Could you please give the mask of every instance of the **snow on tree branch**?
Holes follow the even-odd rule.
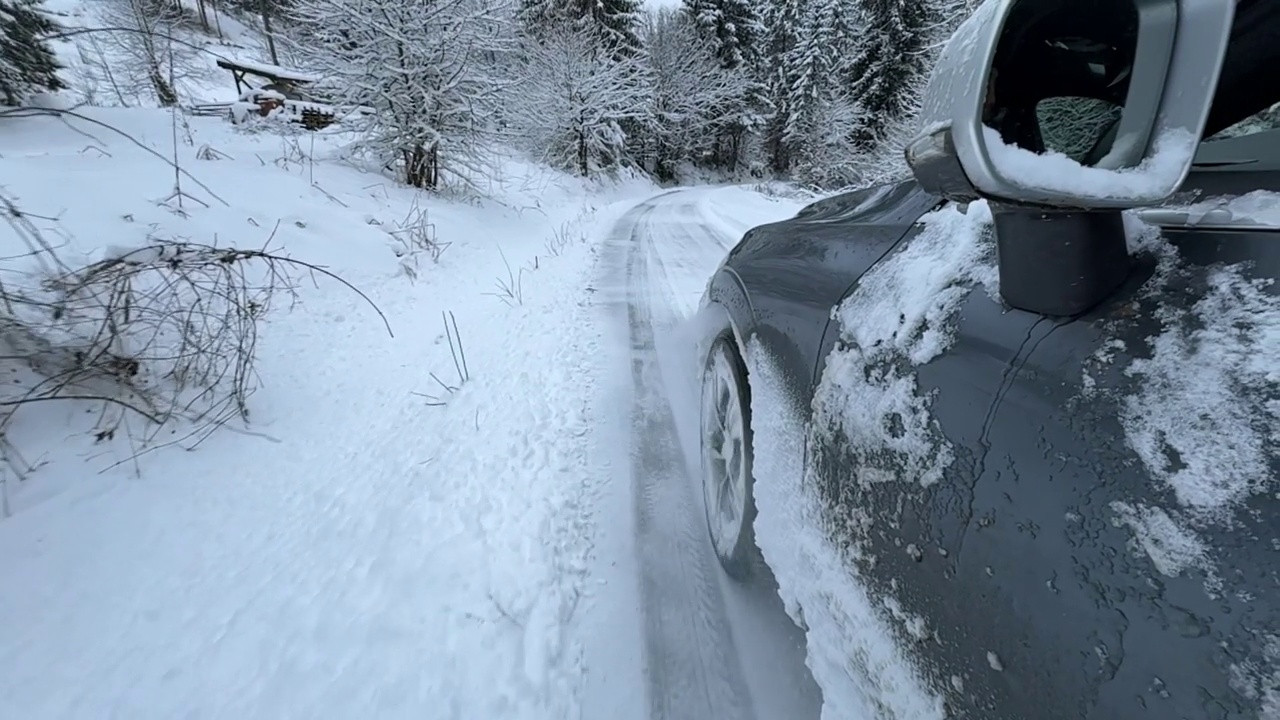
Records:
[[[662,179],[673,178],[676,163],[696,160],[696,154],[722,126],[741,119],[753,85],[746,74],[726,67],[717,54],[715,46],[705,43],[687,14],[668,10],[660,10],[650,15],[645,35],[649,59],[649,129],[655,173]]]
[[[645,78],[647,69],[641,60],[625,54],[614,53],[592,30],[561,23],[545,29],[538,37],[527,36],[521,41],[522,61],[516,73],[518,78],[508,95],[508,123],[526,149],[553,166],[574,171],[585,176],[619,163],[625,156],[625,136],[621,123],[642,121],[647,117]]]
[[[182,6],[165,0],[104,0],[93,4],[99,22],[107,26],[100,31],[101,44],[112,51],[113,61],[108,65],[104,59],[97,70],[107,74],[117,98],[124,104],[127,98],[140,103],[148,96],[164,107],[177,105],[180,98],[177,83],[198,77],[202,69],[198,60],[199,49],[182,42],[175,42],[173,37],[177,29],[194,24],[196,18],[187,16]]]
[[[492,136],[506,81],[500,73],[502,59],[512,49],[510,11],[503,3],[481,0],[298,0],[295,9],[299,34],[298,48],[323,76],[334,104],[371,107],[375,112],[360,120],[361,138],[349,150],[396,171],[407,184],[436,190],[451,180],[472,186],[491,174],[485,140]]]

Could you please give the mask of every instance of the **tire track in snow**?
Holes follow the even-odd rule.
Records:
[[[644,634],[646,678],[650,717],[662,720],[755,720],[718,579],[719,569],[707,543],[701,504],[686,473],[674,418],[667,402],[656,349],[653,310],[650,304],[649,275],[654,215],[668,208],[680,209],[667,195],[638,206],[616,225],[613,238],[616,249],[625,253],[625,288],[627,292],[627,319],[632,349],[633,404],[631,462]]]

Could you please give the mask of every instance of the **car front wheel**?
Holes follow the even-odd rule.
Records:
[[[750,575],[758,557],[752,527],[756,512],[752,491],[752,468],[749,390],[745,366],[730,337],[722,336],[710,347],[703,373],[701,400],[701,447],[704,497],[707,521],[713,547],[723,568],[733,578],[745,581]]]

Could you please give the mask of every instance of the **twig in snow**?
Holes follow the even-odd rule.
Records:
[[[451,311],[447,313],[442,311],[442,318],[452,357],[459,380],[457,385],[451,385],[443,381],[433,372],[428,373],[429,377],[437,383],[444,391],[444,395],[434,395],[416,392],[410,394],[425,398],[429,406],[443,406],[447,404],[447,398],[457,392],[461,386],[470,380],[469,370],[455,316]]]
[[[416,280],[419,267],[419,257],[423,254],[429,255],[433,263],[438,263],[444,251],[450,247],[451,243],[439,241],[434,223],[430,222],[428,209],[419,207],[416,197],[404,220],[397,223],[396,228],[387,231],[396,242],[393,251],[400,260],[402,270],[412,280]]]
[[[333,278],[372,305],[391,333],[385,317],[364,294],[327,269],[269,251],[270,240],[260,249],[221,248],[197,243],[153,239],[141,248],[109,249],[105,258],[80,268],[69,268],[10,199],[0,196],[4,219],[42,267],[40,282],[21,287],[0,283],[0,362],[13,362],[14,381],[0,395],[0,455],[20,477],[13,450],[6,449],[5,434],[22,408],[58,401],[87,401],[99,404],[99,418],[93,433],[99,441],[112,439],[122,429],[133,442],[129,417],[142,417],[146,426],[126,463],[151,450],[176,443],[192,450],[214,431],[235,418],[249,420],[248,398],[257,384],[255,365],[258,322],[268,313],[278,295],[295,296],[297,272]],[[181,436],[164,443],[154,442],[164,429]]]
[[[488,592],[488,597],[500,615],[522,630],[524,629],[524,624],[519,620],[500,603],[492,592]]]
[[[583,240],[585,236],[580,227],[576,228],[574,226],[580,224],[574,221],[566,221],[552,231],[552,236],[545,241],[545,247],[550,257],[559,257],[567,246],[574,240]]]
[[[71,117],[100,126],[125,138],[140,148],[174,168],[175,172],[186,177],[223,205],[230,207],[228,203],[187,171],[179,167],[163,155],[125,132],[103,122],[77,113],[73,111],[54,108],[41,108],[22,107],[0,110],[0,118],[11,117],[29,117],[37,115],[51,115],[63,118]],[[68,123],[69,127],[78,130]]]
[[[210,161],[214,160],[233,159],[231,156],[216,149],[207,144],[201,146],[196,154],[197,159]]]
[[[521,267],[518,271],[513,271],[501,248],[498,248],[507,272],[507,279],[497,278],[495,282],[498,288],[498,292],[491,292],[487,294],[498,298],[509,306],[522,305],[523,301],[522,280],[525,269]]]

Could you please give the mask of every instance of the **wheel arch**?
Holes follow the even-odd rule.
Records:
[[[719,337],[727,335],[733,339],[736,350],[745,364],[747,352],[747,341],[754,327],[754,312],[749,297],[736,273],[728,265],[719,269],[708,284],[703,306],[699,312],[702,322],[699,340],[699,358],[704,361],[712,345]]]

